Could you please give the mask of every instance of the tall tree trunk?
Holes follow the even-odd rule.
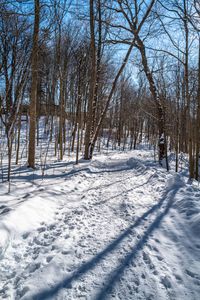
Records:
[[[18,125],[17,138],[17,142],[16,157],[16,162],[15,162],[17,166],[19,159],[19,154],[20,146],[20,142],[21,126],[21,114],[22,116],[21,109],[18,117]]]
[[[63,80],[61,75],[60,82],[60,106],[59,123],[59,152],[59,156],[60,160],[63,160],[63,134],[64,118],[64,109],[65,111],[64,104],[64,93]]]
[[[88,102],[87,115],[86,129],[85,136],[85,149],[84,158],[86,159],[90,159],[91,157],[91,149],[90,151],[91,144],[91,140],[90,142],[91,137],[91,133],[93,118],[93,104],[95,92],[96,80],[96,56],[95,35],[95,28],[94,7],[94,0],[90,0],[90,41],[91,61],[91,68],[90,87],[89,98]]]
[[[193,149],[192,128],[192,123],[191,116],[190,112],[191,112],[190,104],[189,83],[189,38],[188,17],[188,4],[187,0],[184,0],[183,4],[184,6],[184,16],[183,23],[184,21],[185,41],[185,51],[184,72],[184,81],[185,89],[186,109],[186,118],[184,121],[186,124],[186,129],[188,126],[188,135],[186,132],[186,140],[188,137],[189,145],[189,173],[190,179],[194,178],[194,164]]]
[[[97,51],[96,60],[97,58],[96,67],[96,75],[95,86],[93,102],[92,109],[92,119],[91,132],[91,136],[93,136],[96,123],[97,102],[98,96],[98,91],[100,75],[101,67],[102,41],[102,23],[101,0],[98,0],[98,40]],[[90,157],[92,154],[91,152]]]
[[[197,101],[197,109],[196,126],[196,154],[195,171],[195,179],[198,180],[199,180],[199,161],[200,147],[200,143],[199,138],[200,140],[200,38],[199,40],[199,55],[198,72],[198,84]]]
[[[38,62],[38,43],[39,33],[40,11],[40,0],[35,0],[34,2],[35,10],[34,29],[33,38],[32,59],[32,64],[31,62],[32,68],[31,70],[32,74],[31,90],[30,109],[30,121],[29,140],[29,145],[28,162],[28,166],[34,168],[35,168],[35,146],[36,124],[36,110],[37,94]]]
[[[158,143],[159,151],[159,161],[162,165],[162,161],[166,153],[166,145],[165,130],[165,126],[164,109],[155,84],[152,72],[150,70],[147,59],[146,55],[145,46],[143,42],[140,38],[138,34],[135,35],[136,38],[137,46],[140,52],[142,60],[142,64],[144,69],[145,74],[149,83],[150,90],[153,98],[155,102],[157,109],[158,121],[159,139]]]

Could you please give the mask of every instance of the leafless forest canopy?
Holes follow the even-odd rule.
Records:
[[[189,159],[189,177],[199,180],[200,124],[200,45],[199,41],[200,19],[200,0],[42,0],[10,1],[0,0],[0,138],[1,168],[5,162],[4,158],[6,155],[7,179],[10,180],[12,166],[19,164],[21,159],[25,159],[29,167],[35,168],[41,142],[46,144],[45,164],[48,157],[49,148],[53,149],[53,155],[62,161],[65,155],[74,154],[76,164],[82,155],[86,159],[92,159],[93,153],[104,147],[123,150],[134,149],[142,142],[157,149],[159,163],[169,169],[168,153],[173,153],[176,162],[174,170],[179,171],[179,160],[182,153],[187,154]]]

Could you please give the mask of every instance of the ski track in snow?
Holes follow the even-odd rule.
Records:
[[[4,203],[0,208],[0,231],[3,243],[0,254],[0,299],[7,299],[40,300],[47,299],[91,299],[95,300],[108,299],[179,299],[199,300],[200,291],[200,237],[191,236],[176,206],[176,197],[181,201],[183,195],[199,198],[200,190],[195,191],[186,184],[180,176],[173,173],[167,173],[145,157],[141,156],[132,158],[129,152],[120,154],[106,155],[101,160],[97,158],[91,163],[79,168],[60,179],[45,179],[39,188],[33,185],[29,191],[19,189],[18,196],[10,199],[10,207]],[[54,212],[53,221],[41,222],[39,227],[19,235],[11,235],[4,219],[24,200],[31,202],[32,198],[39,196],[43,202],[46,198],[59,199]]]

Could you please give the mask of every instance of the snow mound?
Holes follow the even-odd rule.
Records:
[[[186,223],[187,224],[189,224],[190,229],[190,233],[196,237],[200,238],[200,192],[198,191],[194,192],[196,191],[190,185],[188,188],[187,184],[185,188],[181,190],[181,192],[178,196],[176,201],[175,206],[179,212],[182,216]]]
[[[7,227],[2,226],[1,228],[0,226],[0,257],[1,259],[4,254],[9,244],[10,238],[9,231],[5,228]]]
[[[30,197],[29,201],[25,202],[20,205],[16,209],[12,211],[4,218],[4,222],[7,228],[9,228],[11,232],[22,234],[25,232],[30,231],[39,226],[41,222],[45,220],[46,221],[50,220],[51,221],[53,220],[54,212],[56,205],[56,204],[49,200],[44,201],[41,197],[37,196],[35,197]]]
[[[130,158],[127,162],[127,165],[131,168],[138,170],[136,171],[144,172],[146,169],[145,165],[140,161],[139,160],[134,158]]]
[[[199,239],[200,237],[200,212],[196,214],[191,218],[191,227],[192,231],[196,237],[197,236]]]

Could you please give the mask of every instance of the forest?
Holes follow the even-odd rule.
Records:
[[[0,299],[19,300],[199,300],[200,290],[200,64],[200,0],[0,0]]]
[[[168,171],[170,167],[168,159],[169,153],[174,153],[176,162],[175,171],[180,169],[180,157],[186,153],[189,158],[189,178],[199,180],[200,124],[200,58],[199,30],[200,4],[198,0],[141,1],[117,0],[103,0],[79,1],[67,0],[5,1],[1,0],[0,9],[1,20],[0,25],[0,70],[1,168],[5,162],[9,170],[1,176],[9,182],[12,165],[20,165],[20,157],[26,158],[28,167],[34,168],[39,161],[38,155],[41,141],[46,144],[47,153],[50,143],[54,149],[54,155],[61,161],[66,154],[76,153],[76,164],[81,156],[87,160],[92,158],[94,149],[98,150],[104,146],[114,149],[136,149],[138,145],[144,141],[154,147],[156,158]],[[38,124],[41,118],[45,119],[42,133]],[[25,138],[21,133],[22,126],[26,127]],[[25,146],[26,151],[22,152]]]

